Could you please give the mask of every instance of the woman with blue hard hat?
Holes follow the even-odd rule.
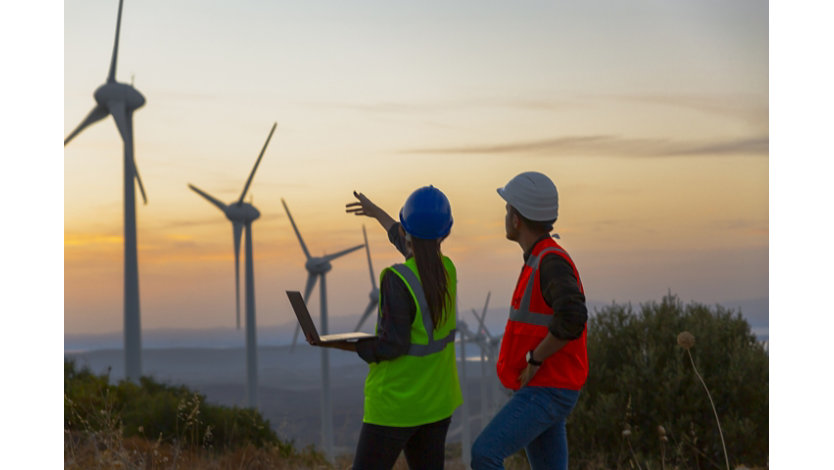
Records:
[[[443,469],[445,457],[445,440],[453,412],[463,402],[457,372],[454,344],[456,321],[456,271],[453,262],[441,253],[440,245],[450,232],[453,221],[449,201],[441,191],[431,185],[414,190],[405,202],[399,214],[399,223],[361,193],[353,192],[357,200],[346,205],[346,212],[375,218],[387,232],[390,241],[406,258],[404,263],[391,266],[381,271],[379,306],[375,338],[355,343],[337,343],[335,347],[354,351],[370,365],[366,381],[363,422],[352,468],[356,470],[373,469],[391,469],[402,450],[411,469]]]

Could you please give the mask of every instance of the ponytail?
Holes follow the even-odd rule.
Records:
[[[421,282],[428,304],[433,325],[435,330],[441,322],[445,320],[445,306],[452,301],[447,284],[448,278],[442,259],[437,239],[422,239],[411,236],[411,242],[414,256]]]

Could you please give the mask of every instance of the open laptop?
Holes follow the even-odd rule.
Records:
[[[374,338],[377,336],[362,332],[358,332],[335,334],[331,334],[319,336],[306,305],[300,292],[296,291],[286,291],[287,295],[300,324],[301,328],[309,342],[314,345],[320,345],[328,343],[344,341],[355,342]]]

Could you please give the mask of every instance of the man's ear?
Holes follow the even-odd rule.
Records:
[[[513,211],[511,215],[512,217],[511,221],[514,229],[519,229],[522,222],[517,212]]]

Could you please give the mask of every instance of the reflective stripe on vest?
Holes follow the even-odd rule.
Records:
[[[545,256],[558,256],[571,266],[580,292],[584,293],[579,273],[568,254],[556,242],[549,240],[538,241],[525,261],[514,290],[511,302],[511,307],[496,367],[500,381],[506,387],[512,390],[518,390],[522,386],[518,378],[528,365],[524,354],[538,346],[549,333],[550,322],[557,314],[544,298],[541,281],[541,262]],[[588,372],[588,362],[586,348],[586,329],[583,329],[582,336],[568,342],[558,351],[546,359],[535,375],[526,386],[563,388],[573,390],[580,390],[586,381]]]
[[[427,300],[421,283],[413,271],[406,264],[396,264],[390,268],[395,270],[406,282],[411,289],[418,304],[418,307],[422,313],[422,317],[423,327],[427,334],[428,340],[428,344],[423,345],[412,342],[406,354],[412,356],[424,356],[443,351],[447,345],[454,342],[456,329],[452,329],[445,337],[438,340],[434,340],[434,325],[432,324],[431,315]]]
[[[530,256],[525,264],[532,269],[522,298],[518,309],[514,309],[511,304],[509,315],[510,320],[528,324],[547,327],[552,319],[552,313],[547,314],[530,311],[530,305],[535,276],[539,268],[539,264],[545,255],[556,252],[568,256],[564,250],[556,247],[549,247],[544,249],[536,256]]]
[[[454,343],[454,329],[456,325],[455,297],[457,285],[456,269],[451,260],[444,256],[442,260],[447,277],[448,301],[443,310],[444,318],[435,329],[431,322],[430,313],[414,258],[409,259],[403,264],[389,267],[380,272],[380,284],[385,276],[393,275],[408,289],[410,301],[416,310],[410,325],[410,346],[404,354],[392,359],[370,363],[365,383],[365,393],[363,422],[383,426],[404,427],[419,426],[448,418],[462,402],[462,398],[457,370]],[[382,306],[385,302],[385,293],[381,291],[377,333],[381,330]]]

